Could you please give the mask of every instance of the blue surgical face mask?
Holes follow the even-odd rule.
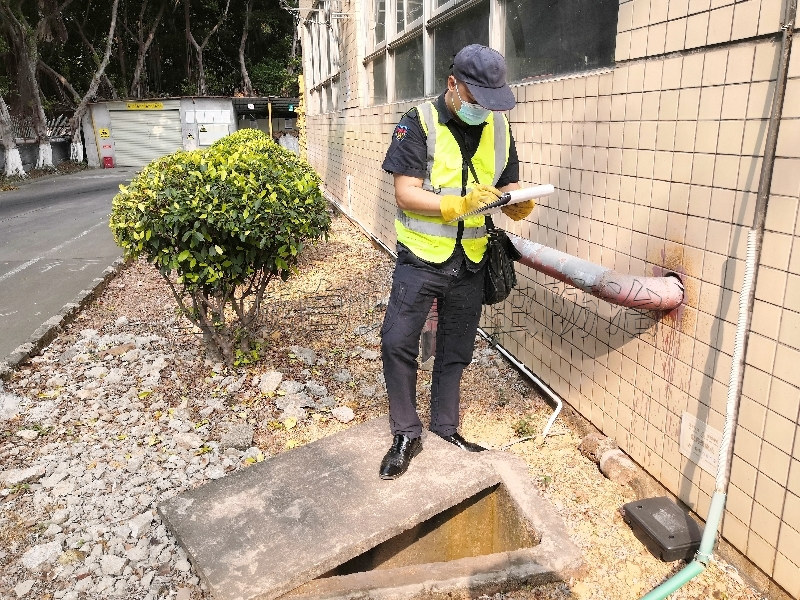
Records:
[[[478,125],[485,122],[491,112],[489,109],[486,109],[477,104],[465,102],[461,97],[458,88],[457,82],[455,88],[462,106],[457,111],[457,115],[462,121],[468,125]]]

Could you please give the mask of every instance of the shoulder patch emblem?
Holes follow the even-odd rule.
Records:
[[[394,131],[394,137],[399,141],[403,140],[408,131],[408,127],[404,125],[397,125]]]

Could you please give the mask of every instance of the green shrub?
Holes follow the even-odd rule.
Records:
[[[244,129],[223,138],[209,148],[190,152],[180,151],[152,162],[113,198],[110,225],[117,243],[129,258],[145,257],[156,266],[169,284],[182,311],[201,328],[210,351],[233,365],[237,350],[248,353],[268,283],[277,276],[284,280],[295,270],[305,243],[325,237],[330,229],[330,218],[317,175],[303,159],[279,146],[258,130]]]

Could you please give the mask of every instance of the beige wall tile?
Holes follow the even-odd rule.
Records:
[[[775,341],[755,333],[751,332],[746,351],[747,363],[766,372],[771,372],[774,359],[775,361],[776,347]]]
[[[769,443],[788,455],[792,453],[793,449],[793,442],[797,429],[797,424],[795,420],[788,419],[770,409],[767,413],[765,423],[765,427],[763,437],[764,443]],[[785,483],[785,473],[783,478],[775,478]]]
[[[695,87],[699,88],[702,84],[705,58],[705,53],[699,52],[700,53],[688,54],[683,58],[681,74],[681,88],[690,88]]]
[[[700,100],[700,88],[684,88],[679,91],[677,116],[678,120],[690,120],[695,121],[697,118]]]
[[[686,39],[688,18],[681,18],[674,20],[667,21],[667,26],[664,51],[668,53],[684,49],[686,46]],[[674,4],[671,1],[670,5]]]
[[[733,190],[716,187],[711,190],[711,198],[709,214],[709,218],[717,221],[730,222],[735,204],[735,198],[736,192]],[[719,155],[718,160],[723,157]]]
[[[777,155],[783,157],[800,157],[800,119],[783,119],[781,122],[778,137],[776,152]]]
[[[713,185],[720,188],[735,189],[739,173],[739,166],[740,160],[738,156],[730,155],[718,155],[715,160],[713,181]]]
[[[687,16],[689,13],[689,0],[671,0],[668,4],[668,19],[675,19]]]
[[[750,432],[741,428],[737,431],[734,443],[734,453],[745,462],[755,468],[759,461],[761,446],[761,441],[759,437]],[[737,485],[749,493],[753,494],[752,486],[747,485],[747,480],[739,479]],[[748,477],[754,477],[753,473],[747,470]]]
[[[625,2],[620,2],[618,13],[618,21],[617,28],[619,32],[629,31],[632,27],[632,19],[634,3],[633,1],[627,1]]]
[[[737,548],[746,548],[747,539],[749,532],[749,528],[740,520],[728,514],[726,515],[722,525],[722,534],[725,538],[727,540]]]
[[[747,111],[746,115],[748,119],[763,119],[769,117],[774,89],[774,84],[769,82],[757,82],[750,85],[750,92],[748,100]]]
[[[762,155],[764,151],[768,124],[767,120],[749,120],[745,122],[742,149],[742,154],[754,156]]]
[[[739,154],[741,151],[744,132],[744,120],[727,120],[719,122],[718,148],[720,153],[727,154]]]
[[[800,158],[776,158],[771,188],[769,193],[795,197],[800,193]]]
[[[780,342],[795,349],[800,349],[800,313],[794,311],[786,307],[783,311],[782,318],[780,322],[780,331],[777,338]],[[792,308],[800,308],[795,304]]]
[[[745,45],[743,44],[729,48],[725,78],[725,84],[731,84],[750,83],[751,81],[755,51],[755,47],[749,44]]]
[[[737,182],[737,189],[752,192],[756,192],[758,188],[760,170],[762,161],[760,157],[742,156],[740,163],[739,174]],[[752,224],[752,210],[749,218],[746,217],[744,221],[737,221],[737,223],[743,223]],[[735,218],[739,216],[735,208],[734,215]],[[749,196],[747,199],[750,200]]]
[[[773,378],[768,393],[768,408],[774,413],[786,419],[791,423],[798,422],[798,412],[800,409],[800,390],[796,387],[778,378]]]
[[[732,28],[734,9],[734,5],[729,5],[711,11],[708,26],[709,28],[707,41],[708,45],[721,43],[729,41],[732,35]]]
[[[723,87],[719,86],[717,87],[706,87],[702,88],[698,118],[705,120],[718,120],[721,114],[723,93]]]
[[[776,553],[775,548],[756,534],[751,531],[748,539],[748,543],[746,555],[752,561],[760,568],[767,573],[772,573]]]
[[[675,127],[675,136],[674,145],[676,151],[690,153],[694,151],[694,146],[697,135],[697,125],[696,121],[690,121],[679,121]]]
[[[786,497],[786,501],[783,513],[783,517],[784,523],[796,531],[800,531],[800,496],[790,493]]]
[[[760,471],[780,486],[784,486],[788,480],[788,474],[791,457],[771,444],[765,442],[762,445],[760,461]]]
[[[725,82],[729,51],[725,48],[708,51],[705,55],[702,83],[703,86],[716,86],[721,85]]]
[[[778,269],[784,270],[788,269],[790,254],[793,240],[792,236],[772,231],[766,231],[764,235],[764,240],[762,250],[762,264]]]
[[[787,486],[787,490],[793,494],[800,495],[800,458],[794,456],[790,468],[789,477]]]
[[[667,25],[666,21],[650,26],[647,29],[647,39],[646,54],[650,56],[664,53],[666,47]]]
[[[689,15],[709,10],[711,6],[711,0],[689,0]]]
[[[742,39],[756,36],[758,27],[758,17],[760,8],[760,4],[759,0],[748,0],[743,2],[737,2],[734,6],[734,12],[732,28],[732,39]]]
[[[710,153],[712,154],[717,152],[717,141],[719,133],[720,121],[701,121],[697,123],[697,132],[695,142],[694,151],[702,153]]]
[[[757,475],[757,471],[755,467],[737,454],[734,454],[731,461],[731,476],[730,480],[731,484],[735,485],[747,495],[753,497],[755,490]],[[734,444],[737,445],[739,435],[737,431],[737,439]],[[749,434],[751,439],[753,438],[752,434]]]
[[[777,196],[771,196],[767,209],[766,222],[766,228],[769,230],[788,234],[792,234],[795,230],[796,225],[798,221],[798,203],[800,201],[797,197]]]
[[[779,552],[776,557],[775,565],[773,575],[774,580],[791,595],[796,598],[800,597],[800,577],[796,576],[800,569],[800,563],[795,564]]]
[[[656,88],[658,89],[669,90],[681,88],[681,81],[684,57],[676,56],[665,59],[662,63],[662,75],[661,88]]]
[[[701,47],[706,44],[708,31],[709,19],[710,15],[706,12],[690,15],[687,19],[685,48],[688,49]]]
[[[691,177],[691,183],[695,185],[708,186],[712,185],[716,158],[715,154],[700,154],[698,153],[694,155]]]
[[[782,13],[782,0],[761,0],[761,7],[759,19],[758,35],[778,32],[780,29]]]
[[[756,483],[754,498],[756,502],[762,505],[769,511],[774,514],[781,514],[786,493],[783,487],[768,477],[763,473],[759,472]]]
[[[790,561],[795,564],[800,564],[800,532],[785,524],[783,524],[780,530],[777,547],[779,552],[783,555]]]
[[[781,525],[781,521],[779,516],[775,515],[756,502],[752,508],[752,520],[750,521],[751,529],[759,536],[773,545],[777,545],[778,535]]]
[[[721,115],[721,119],[744,119],[747,112],[748,97],[750,86],[749,84],[732,84],[724,87]]]
[[[752,330],[770,339],[778,339],[779,331],[783,326],[781,322],[781,315],[782,311],[780,306],[771,303],[755,299],[751,320],[751,326]]]

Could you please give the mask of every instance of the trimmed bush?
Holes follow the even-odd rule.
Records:
[[[209,349],[230,364],[249,351],[267,286],[275,276],[285,280],[296,270],[300,253],[307,242],[326,237],[330,227],[330,217],[320,187],[320,179],[307,162],[276,144],[260,130],[244,129],[223,138],[206,150],[179,151],[151,163],[113,198],[110,224],[115,240],[127,257],[136,258],[143,256],[157,267],[170,286],[181,310],[202,329]]]

